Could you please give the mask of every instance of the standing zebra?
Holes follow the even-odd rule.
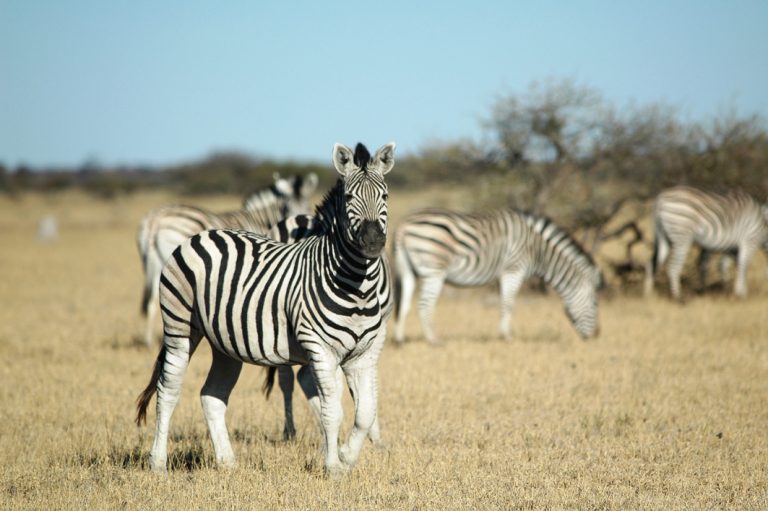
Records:
[[[241,210],[222,213],[214,213],[196,207],[181,205],[174,205],[162,207],[149,212],[143,219],[138,230],[137,240],[144,271],[144,284],[141,311],[146,318],[145,342],[147,346],[152,346],[154,317],[157,310],[157,296],[161,271],[165,262],[174,249],[190,237],[205,230],[219,228],[241,229],[263,235],[278,222],[288,216],[306,212],[308,208],[308,199],[316,188],[318,179],[315,174],[311,173],[304,177],[300,176],[284,178],[274,175],[274,183],[269,187],[254,193],[246,198]]]
[[[656,199],[654,213],[655,232],[654,253],[646,273],[645,291],[649,295],[653,288],[653,277],[669,256],[667,268],[672,298],[681,299],[680,277],[690,246],[695,243],[704,250],[698,264],[701,274],[710,252],[737,253],[737,273],[733,293],[740,298],[747,295],[746,270],[753,255],[761,245],[768,253],[768,207],[759,203],[748,194],[741,192],[732,192],[726,195],[711,193],[685,186],[677,186],[661,192]]]
[[[598,334],[597,290],[602,284],[602,275],[591,258],[569,235],[547,219],[508,209],[485,214],[465,214],[442,210],[428,210],[411,215],[397,228],[395,236],[396,312],[395,341],[404,341],[404,325],[417,279],[421,280],[421,293],[418,305],[421,322],[427,341],[437,342],[432,325],[432,313],[444,282],[462,286],[479,286],[499,279],[501,295],[500,335],[508,339],[511,333],[509,325],[514,298],[524,281],[534,275],[540,277],[557,291],[565,302],[566,312],[580,335],[585,339]]]
[[[283,439],[288,440],[294,437],[296,432],[293,417],[292,397],[294,388],[294,373],[292,367],[288,366],[267,367],[268,372],[264,386],[265,395],[269,396],[274,385],[275,373],[278,373],[278,381],[283,397],[285,422],[283,434]],[[268,234],[272,240],[290,244],[307,237],[322,234],[322,225],[315,217],[308,215],[297,215],[285,219],[274,226]],[[296,377],[309,403],[315,418],[320,421],[320,410],[319,397],[308,366],[304,365],[299,370]],[[380,279],[379,297],[384,324],[392,313],[393,305],[389,265],[386,260],[386,254],[382,252],[381,256],[386,262],[382,267],[384,277]],[[378,415],[374,420],[369,433],[369,437],[375,446],[382,447]]]
[[[288,245],[242,231],[212,230],[195,235],[175,250],[161,273],[160,302],[164,325],[164,340],[150,381],[137,402],[137,422],[146,421],[146,410],[153,394],[157,391],[157,418],[155,436],[150,456],[151,469],[166,471],[169,424],[190,358],[203,336],[209,340],[213,353],[212,365],[201,393],[202,405],[214,447],[217,463],[230,467],[236,462],[225,423],[226,405],[244,362],[266,366],[309,365],[319,396],[326,471],[334,476],[342,473],[357,462],[362,444],[376,418],[378,385],[377,363],[387,333],[380,296],[386,276],[382,254],[387,234],[387,187],[383,178],[394,166],[394,142],[381,147],[372,158],[362,143],[353,151],[340,143],[333,147],[333,164],[341,177],[315,212],[321,227],[318,234]],[[355,401],[355,422],[346,444],[339,449],[338,440],[342,416],[341,389],[336,373],[340,365]]]

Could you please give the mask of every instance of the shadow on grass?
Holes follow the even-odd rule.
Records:
[[[72,464],[90,468],[95,467],[111,467],[115,468],[149,470],[149,452],[136,447],[130,449],[114,448],[105,454],[83,453],[75,454],[70,460]],[[212,455],[204,450],[199,444],[185,448],[170,450],[168,461],[168,471],[184,471],[188,472],[215,467],[215,461]]]

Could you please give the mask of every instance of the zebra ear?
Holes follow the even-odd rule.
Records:
[[[378,169],[383,175],[388,173],[394,167],[394,157],[395,143],[391,142],[378,149],[373,159]]]
[[[301,187],[300,191],[300,195],[306,198],[310,196],[316,190],[318,183],[318,176],[314,173],[310,173],[304,177]]]
[[[273,186],[275,190],[285,197],[290,197],[293,193],[293,185],[289,180],[280,178],[279,174],[275,173],[275,182]]]
[[[348,147],[337,142],[334,146],[332,159],[337,172],[342,176],[347,176],[351,170],[355,169],[355,165],[353,161],[353,151]]]

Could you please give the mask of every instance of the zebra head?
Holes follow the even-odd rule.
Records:
[[[581,338],[585,340],[597,337],[600,331],[598,316],[598,291],[604,287],[604,279],[601,271],[595,266],[579,283],[572,292],[569,292],[567,297],[564,296],[566,313]]]
[[[354,151],[342,144],[336,143],[333,152],[333,163],[342,179],[340,185],[342,193],[340,199],[343,203],[340,209],[347,214],[339,215],[342,223],[341,227],[348,242],[367,258],[377,258],[383,250],[386,240],[388,215],[387,206],[388,192],[384,177],[394,166],[394,143],[383,145],[372,157],[364,145],[358,143]]]
[[[285,178],[281,178],[279,173],[274,173],[273,178],[274,182],[271,188],[273,192],[283,203],[283,216],[286,217],[307,213],[309,197],[314,193],[318,183],[318,179],[316,174],[310,173],[305,176],[292,176]]]

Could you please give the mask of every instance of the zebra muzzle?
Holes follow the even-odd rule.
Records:
[[[378,222],[372,221],[364,221],[361,226],[358,235],[357,243],[362,253],[368,257],[378,257],[382,251],[386,242],[386,235]]]

